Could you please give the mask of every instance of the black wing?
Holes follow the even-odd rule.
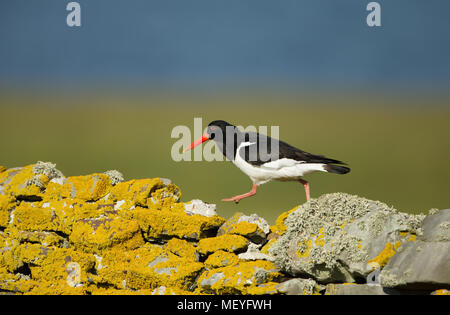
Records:
[[[343,162],[320,155],[317,155],[306,152],[294,147],[280,140],[275,139],[268,136],[250,132],[247,133],[245,133],[245,142],[256,143],[242,148],[241,148],[239,153],[242,158],[252,165],[258,166],[268,162],[284,158],[298,161],[302,161],[306,163],[340,164],[347,164]],[[278,152],[276,149],[274,146],[278,146]]]

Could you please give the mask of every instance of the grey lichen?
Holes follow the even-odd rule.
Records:
[[[366,267],[369,259],[375,257],[384,247],[393,235],[397,235],[401,231],[406,231],[419,235],[423,215],[412,215],[400,213],[395,209],[383,203],[343,193],[335,193],[322,196],[300,206],[283,221],[288,230],[269,248],[269,253],[275,258],[274,262],[285,272],[294,275],[308,274],[320,281],[328,281],[332,278],[337,279],[350,279],[354,276],[364,276],[368,271]],[[376,242],[369,241],[377,238]]]
[[[437,208],[432,208],[428,211],[428,215],[432,215],[437,213],[441,210]]]
[[[54,178],[64,177],[63,173],[57,169],[56,168],[56,164],[54,164],[50,162],[46,162],[38,161],[33,167],[33,173],[37,175],[41,174],[45,175],[51,180]]]
[[[400,279],[395,275],[387,270],[383,269],[380,274],[380,278],[381,284],[383,287],[395,287],[403,285],[405,283],[403,279]]]
[[[29,179],[25,181],[25,186],[36,186],[42,189],[46,187],[45,186],[42,182],[40,178],[40,175],[35,175]]]
[[[109,176],[111,181],[111,185],[113,185],[113,186],[119,183],[124,181],[124,178],[122,173],[116,170],[110,170],[103,173]]]
[[[375,207],[382,207],[390,210],[385,204],[378,202],[343,193],[335,193],[322,196],[300,206],[287,217],[285,221],[287,227],[287,231],[270,249],[271,254],[275,256],[276,262],[284,268],[290,269],[289,256],[286,251],[294,238],[297,244],[301,246],[300,251],[304,253],[307,249],[306,244],[311,243],[310,236],[322,234],[322,246],[313,246],[313,250],[310,251],[306,265],[311,265],[310,261],[313,263],[323,263],[329,267],[336,265],[337,254],[345,250],[350,250],[356,252],[351,255],[354,259],[360,260],[364,254],[357,254],[360,239],[345,236],[342,226],[365,215]]]
[[[381,210],[374,213],[374,215],[370,217],[369,222],[369,230],[371,234],[374,238],[380,235],[381,231],[384,229],[385,223],[389,218],[389,211],[385,211]]]
[[[450,241],[450,221],[443,221],[439,226],[439,230],[438,241]]]

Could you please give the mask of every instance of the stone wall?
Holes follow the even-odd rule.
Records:
[[[181,190],[169,180],[161,178],[125,180],[117,170],[82,176],[65,177],[52,163],[39,162],[28,166],[8,169],[0,166],[0,293],[29,294],[400,294],[409,293],[446,294],[450,288],[450,210],[434,211],[428,215],[411,215],[399,212],[383,203],[341,193],[325,195],[281,214],[273,227],[256,214],[248,215],[237,213],[227,220],[217,215],[215,206],[196,200],[181,202]]]

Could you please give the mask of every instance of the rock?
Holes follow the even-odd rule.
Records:
[[[64,229],[63,225],[60,221],[56,214],[52,209],[48,208],[43,208],[36,204],[23,201],[11,212],[12,221],[12,225],[16,228],[20,230],[31,231],[63,231]]]
[[[222,250],[230,252],[241,252],[246,250],[249,243],[247,239],[239,235],[234,235],[227,234],[219,236],[201,239],[198,244],[198,249],[201,255],[208,255],[219,250]]]
[[[450,209],[435,212],[427,216],[423,221],[421,226],[422,234],[403,245],[399,249],[399,253],[392,257],[383,269],[380,275],[380,281],[383,286],[411,290],[429,290],[446,289],[450,288],[450,240],[449,236],[450,216]]]
[[[283,282],[277,285],[276,288],[280,293],[288,295],[308,295],[319,294],[320,288],[314,280],[310,279],[295,278]]]
[[[114,201],[128,201],[128,209],[132,206],[139,206],[146,207],[148,203],[148,199],[151,193],[157,189],[163,186],[163,182],[156,178],[154,179],[140,179],[132,180],[124,182],[117,183],[111,190],[108,199]]]
[[[275,263],[285,272],[293,276],[308,276],[325,283],[336,282],[355,282],[366,278],[369,273],[378,267],[383,267],[395,253],[400,245],[412,239],[419,231],[423,216],[413,215],[398,212],[394,209],[382,203],[342,193],[322,195],[319,199],[314,199],[297,208],[290,211],[288,215],[282,214],[283,222],[278,221],[278,226],[276,230],[279,236],[267,251],[275,257]]]
[[[9,223],[10,219],[10,212],[14,209],[16,205],[16,199],[10,196],[0,194],[0,227],[7,227]]]
[[[110,170],[103,173],[107,175],[108,175],[109,179],[110,177],[110,182],[112,186],[114,186],[119,183],[124,181],[124,178],[122,173],[116,170]]]
[[[425,241],[434,242],[450,242],[450,209],[445,210],[441,210],[431,215],[429,215],[423,220],[422,227],[423,234],[418,238]]]
[[[402,247],[401,252],[393,257],[381,272],[380,277],[381,284],[386,287],[398,288],[410,290],[434,290],[443,288],[450,289],[450,242],[429,242],[419,241],[409,243]]]
[[[273,256],[263,253],[262,254],[259,250],[260,245],[255,244],[251,243],[248,247],[246,252],[238,255],[239,259],[244,260],[261,260],[274,261],[274,260]]]
[[[146,244],[134,250],[129,251],[115,250],[108,251],[104,253],[101,260],[102,268],[97,271],[99,277],[93,280],[99,284],[106,283],[113,284],[115,287],[128,290],[154,289],[161,286],[172,287],[176,287],[185,290],[192,289],[192,287],[203,268],[203,264],[186,258],[180,257],[166,250],[160,246],[147,243]]]
[[[384,288],[379,285],[359,284],[347,283],[342,284],[328,284],[326,287],[325,295],[389,295],[395,295],[400,293],[396,291]]]
[[[222,250],[218,250],[213,253],[209,255],[205,262],[205,266],[210,269],[223,267],[238,264],[240,259],[236,254]]]
[[[198,250],[192,243],[185,240],[180,239],[176,238],[171,238],[164,246],[164,248],[174,254],[180,257],[188,259],[194,261],[199,261],[199,254]]]
[[[266,220],[264,218],[260,217],[256,214],[252,214],[248,216],[246,215],[242,215],[238,217],[237,223],[243,222],[247,222],[252,224],[256,224],[265,234],[268,234],[270,231],[270,227]]]
[[[124,250],[128,250],[137,248],[144,244],[144,241],[137,221],[120,218],[98,218],[94,219],[83,219],[74,223],[69,239],[76,249],[79,249],[89,253],[100,253],[105,249],[113,247],[119,247]]]
[[[274,290],[276,283],[269,283],[273,280],[277,279],[280,275],[277,268],[270,262],[266,261],[252,261],[250,262],[242,262],[236,265],[213,269],[207,271],[202,274],[197,281],[198,287],[197,293],[228,294],[261,294],[265,292]],[[270,288],[260,286],[264,284],[270,284]]]
[[[197,215],[202,215],[207,217],[211,217],[217,215],[216,211],[216,205],[214,204],[209,204],[202,201],[198,199],[194,199],[189,202],[185,203],[185,211],[188,215],[199,214]]]
[[[46,231],[24,231],[13,228],[9,228],[8,233],[9,237],[21,243],[26,243],[24,242],[33,243],[38,243],[44,246],[55,246],[63,248],[69,248],[70,246],[68,240],[54,232]]]
[[[76,176],[68,177],[65,183],[62,188],[61,192],[61,196],[64,198],[80,199],[86,201],[94,201],[98,200],[108,194],[111,187],[111,181],[108,175],[104,174],[97,173],[89,175],[81,176]]]
[[[33,171],[33,165],[29,165],[25,167],[9,169],[4,172],[0,173],[0,184],[1,188],[0,193],[9,196],[13,196],[16,198],[23,200],[36,200],[41,199],[42,194],[41,193],[50,179],[45,174],[35,174]]]
[[[262,294],[321,294],[326,290],[326,294],[447,294],[449,286],[449,210],[431,211],[428,216],[403,214],[381,203],[341,193],[325,195],[280,215],[273,227],[269,227],[266,221],[255,214],[247,216],[239,212],[227,221],[216,214],[216,207],[195,199],[186,203],[180,202],[181,193],[178,187],[169,180],[161,178],[138,179],[124,182],[121,173],[114,171],[65,178],[50,162],[39,162],[33,165],[11,169],[0,169],[0,293],[17,294]]]
[[[169,209],[166,208],[162,210],[153,210],[142,208],[136,208],[130,213],[130,217],[137,220],[144,234],[144,238],[147,240],[165,240],[169,238],[175,237],[192,240],[198,240],[216,234],[217,229],[222,225],[225,220],[218,216],[207,217],[199,215],[187,215],[184,211],[184,205],[181,203],[181,207]]]
[[[231,234],[235,234],[244,236],[254,243],[260,244],[265,243],[266,239],[266,235],[270,230],[270,228],[266,221],[255,214],[248,216],[241,213],[237,213],[221,226],[218,232],[218,235]]]

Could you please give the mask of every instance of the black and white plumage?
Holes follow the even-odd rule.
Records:
[[[340,174],[346,174],[351,170],[347,167],[343,166],[344,162],[319,155],[309,153],[296,148],[282,141],[254,132],[242,132],[236,127],[224,121],[218,120],[212,122],[208,125],[207,132],[199,139],[193,143],[186,150],[191,149],[203,142],[207,140],[214,140],[220,151],[252,180],[253,184],[252,190],[245,194],[236,196],[231,198],[223,199],[225,201],[234,201],[237,203],[242,199],[254,195],[256,192],[257,186],[268,182],[272,180],[287,181],[298,181],[302,183],[305,189],[307,200],[310,200],[309,183],[301,178],[305,175],[318,171]]]

